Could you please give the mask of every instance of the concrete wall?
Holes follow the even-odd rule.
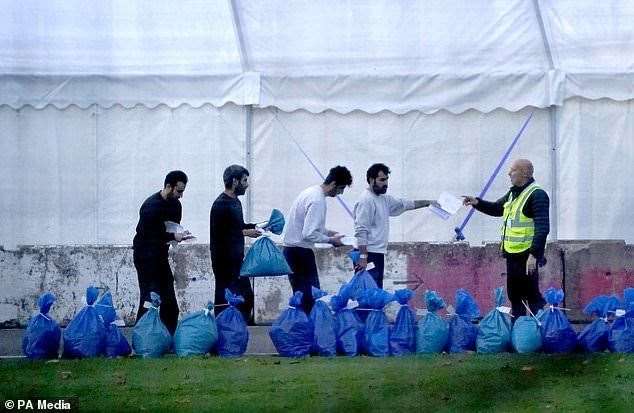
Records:
[[[36,308],[37,297],[44,291],[53,291],[59,299],[50,314],[65,325],[81,307],[86,287],[93,285],[108,288],[112,291],[119,314],[129,325],[133,323],[138,302],[136,273],[132,260],[132,249],[128,246],[28,246],[13,250],[0,249],[0,327],[24,326]],[[498,243],[472,247],[468,244],[393,243],[390,248],[386,261],[386,278],[384,288],[390,291],[408,286],[417,292],[412,304],[422,308],[421,295],[427,288],[439,291],[448,303],[452,303],[456,288],[466,288],[474,295],[484,313],[492,307],[492,289],[505,285],[505,261],[499,256]],[[624,287],[634,287],[634,247],[622,241],[594,241],[563,241],[548,244],[547,253],[548,265],[541,271],[541,287],[564,287],[566,292],[566,306],[572,309],[570,318],[579,318],[581,309],[589,299],[598,294],[613,293],[621,294]],[[169,252],[182,314],[202,308],[213,296],[213,277],[210,266],[208,245],[181,245]],[[286,306],[291,290],[286,277],[256,278],[254,284],[256,298],[256,320],[260,323],[271,322]],[[341,285],[352,277],[351,265],[343,249],[316,250],[322,288],[334,294]],[[388,307],[388,314],[393,315],[399,307],[395,304]]]

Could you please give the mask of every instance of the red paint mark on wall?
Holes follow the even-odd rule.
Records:
[[[574,305],[583,308],[590,300],[598,295],[608,295],[615,294],[622,298],[622,293],[625,288],[634,287],[634,273],[629,272],[624,268],[615,271],[604,268],[590,268],[573,277],[567,276],[567,283],[574,282],[576,295],[570,298]]]

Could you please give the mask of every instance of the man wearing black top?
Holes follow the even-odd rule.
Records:
[[[244,258],[245,236],[253,238],[259,237],[261,233],[255,228],[255,224],[244,224],[242,206],[238,196],[244,195],[248,186],[249,171],[240,165],[231,165],[224,170],[223,178],[225,189],[214,202],[210,211],[210,247],[212,267],[215,280],[215,307],[214,311],[216,316],[226,308],[225,289],[229,288],[235,294],[242,295],[245,301],[239,308],[249,326],[254,324],[252,313],[254,302],[254,297],[249,278],[240,277],[240,269]]]
[[[473,206],[477,210],[491,216],[503,216],[504,220],[501,228],[501,249],[507,261],[507,293],[512,306],[512,312],[515,318],[527,314],[521,301],[527,301],[531,310],[535,314],[545,303],[539,290],[538,268],[546,264],[544,253],[547,236],[549,232],[549,198],[546,192],[537,185],[533,177],[533,165],[528,159],[518,159],[511,166],[509,174],[513,186],[506,194],[495,202],[486,201],[476,197],[464,196],[464,204]]]
[[[147,310],[143,305],[145,301],[150,301],[150,292],[156,292],[161,297],[160,315],[161,319],[170,332],[174,334],[178,320],[179,310],[174,289],[174,279],[168,260],[169,241],[175,241],[179,242],[191,236],[187,233],[170,233],[166,231],[165,221],[180,223],[182,215],[182,207],[179,200],[183,195],[187,182],[187,175],[181,171],[170,171],[165,178],[163,189],[147,198],[140,208],[139,215],[139,220],[133,242],[133,257],[138,276],[140,295],[139,308],[137,312],[137,322]]]

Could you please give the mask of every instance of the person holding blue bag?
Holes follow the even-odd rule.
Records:
[[[262,233],[256,228],[256,224],[244,222],[243,211],[239,197],[245,194],[248,187],[249,170],[239,165],[230,165],[223,173],[224,190],[215,200],[210,211],[210,254],[215,286],[215,314],[216,318],[224,310],[223,306],[227,304],[225,290],[228,289],[243,297],[243,301],[240,305],[239,309],[248,325],[254,325],[253,309],[254,305],[254,293],[248,278],[240,277],[241,268],[244,259],[245,237],[258,238]]]
[[[64,340],[63,351],[63,357],[68,358],[85,358],[101,356],[104,353],[106,341],[106,331],[102,320],[94,306],[99,294],[98,288],[94,287],[88,287],[86,291],[86,306],[73,318],[64,331],[63,336]]]
[[[231,292],[228,288],[225,292],[226,309],[222,310],[216,320],[218,335],[217,350],[219,355],[223,357],[238,357],[243,355],[246,350],[249,338],[249,332],[244,318],[241,311],[237,307],[244,302],[244,298]]]
[[[335,321],[331,311],[327,304],[321,300],[328,293],[312,286],[313,299],[315,303],[309,315],[309,318],[314,328],[313,343],[311,350],[312,354],[320,356],[336,356],[336,344]]]
[[[37,314],[30,319],[22,341],[22,349],[25,356],[31,359],[53,359],[58,358],[61,330],[57,322],[49,316],[50,309],[56,299],[55,295],[49,291],[39,296],[38,303],[39,310]]]
[[[151,291],[150,295],[151,301],[144,304],[147,309],[145,313],[137,323],[133,329],[132,340],[132,346],[136,355],[146,358],[157,358],[162,356],[169,351],[172,345],[172,337],[167,328],[161,319],[160,315],[161,297],[156,293]]]
[[[476,350],[480,353],[496,353],[509,351],[512,347],[511,336],[512,326],[510,314],[511,308],[502,306],[505,302],[504,287],[499,287],[495,289],[494,298],[495,307],[481,320],[478,326],[478,333],[476,343]]]
[[[479,307],[471,295],[464,289],[457,289],[455,299],[455,314],[450,318],[449,325],[449,339],[447,345],[447,352],[456,353],[476,350],[476,343],[478,332],[478,327],[472,323],[480,314]]]
[[[205,309],[191,313],[179,321],[174,338],[174,350],[179,357],[183,357],[195,355],[204,355],[213,351],[218,339],[218,332],[216,322],[213,313],[214,305],[210,301]]]
[[[306,314],[302,309],[303,293],[297,290],[289,300],[289,307],[283,311],[270,328],[269,335],[279,355],[283,357],[303,357],[309,355],[313,342],[314,326]]]
[[[331,307],[335,314],[335,328],[337,353],[341,355],[350,356],[354,356],[358,355],[359,349],[359,343],[362,339],[364,326],[356,314],[352,309],[347,308],[348,299],[340,295],[335,295],[331,297],[330,303]]]
[[[416,315],[409,305],[409,301],[413,296],[413,291],[409,289],[402,289],[395,291],[394,296],[396,300],[401,306],[397,314],[394,324],[391,328],[389,341],[390,345],[390,351],[391,355],[398,356],[408,355],[414,353],[416,349]]]
[[[416,340],[416,353],[421,354],[439,353],[443,351],[447,344],[449,337],[449,327],[447,322],[436,313],[438,311],[446,306],[444,301],[436,291],[427,290],[424,294],[424,298],[427,314],[418,322],[418,326]]]
[[[132,350],[125,336],[123,335],[118,326],[124,324],[122,320],[116,320],[117,316],[113,303],[111,291],[106,291],[98,300],[95,307],[103,322],[106,330],[105,348],[104,352],[106,356],[111,358],[122,357],[130,355]]]
[[[619,306],[619,299],[615,296],[601,295],[592,299],[586,306],[583,311],[588,316],[596,315],[598,318],[588,325],[578,334],[577,339],[579,347],[583,352],[600,352],[605,351],[608,347],[608,341],[610,329],[608,318],[609,314],[615,312]]]
[[[384,266],[384,260],[387,249],[389,237],[389,218],[401,215],[406,211],[428,207],[436,202],[425,200],[410,200],[393,197],[387,194],[390,169],[382,163],[377,163],[370,166],[366,173],[366,179],[368,187],[354,207],[354,228],[360,254],[359,260],[355,264],[355,271],[361,271],[366,269],[368,263],[373,263],[374,267],[368,271],[379,288],[383,288]]]

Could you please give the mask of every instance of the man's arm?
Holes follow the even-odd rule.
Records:
[[[389,212],[390,216],[400,216],[403,212],[417,208],[416,207],[416,202],[422,202],[420,201],[413,201],[405,199],[397,198],[393,197],[389,195],[385,195],[388,204]]]
[[[487,215],[494,216],[502,216],[504,209],[504,204],[508,197],[508,191],[506,195],[494,202],[487,201],[477,197],[468,196],[464,196],[463,205],[471,206],[477,210]]]
[[[430,200],[416,200],[414,201],[414,205],[415,205],[413,209],[417,209],[432,206],[430,205],[436,204],[436,201]]]

